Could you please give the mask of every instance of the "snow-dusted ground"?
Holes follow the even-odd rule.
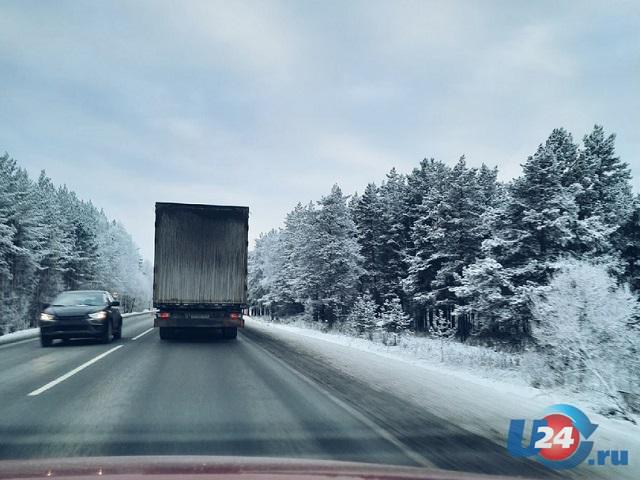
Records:
[[[416,339],[412,348],[391,347],[337,333],[327,333],[298,326],[267,322],[257,318],[247,318],[247,325],[311,352],[321,361],[348,374],[365,381],[376,388],[396,392],[398,396],[466,429],[505,445],[510,418],[541,418],[545,407],[558,403],[570,403],[583,410],[599,427],[592,437],[595,442],[595,449],[629,449],[630,465],[617,467],[583,466],[573,472],[579,478],[640,478],[640,466],[637,459],[640,454],[640,428],[627,421],[605,417],[598,414],[587,396],[567,392],[540,390],[528,386],[515,370],[494,368],[490,359],[485,368],[481,365],[475,368],[461,360],[458,366],[440,363],[440,349],[427,343],[435,340]],[[418,347],[421,340],[426,340],[422,348]]]

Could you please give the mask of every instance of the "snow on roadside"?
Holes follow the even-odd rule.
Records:
[[[145,309],[139,312],[133,312],[122,314],[122,317],[125,318],[132,316],[136,316],[148,313],[152,313],[154,312],[153,310]]]
[[[640,454],[640,427],[625,421],[606,417],[595,413],[589,398],[562,391],[539,390],[529,386],[513,372],[505,371],[501,373],[488,368],[481,374],[468,368],[439,364],[439,356],[435,359],[422,358],[409,350],[389,347],[338,333],[328,333],[296,326],[266,322],[257,318],[247,317],[247,326],[271,335],[313,353],[316,358],[339,370],[354,376],[380,389],[396,392],[398,396],[466,429],[505,445],[510,420],[514,418],[534,419],[541,416],[545,407],[558,403],[570,403],[585,411],[599,427],[594,437],[597,449],[629,449],[630,463],[628,467],[585,467],[580,469],[582,476],[600,472],[607,476],[613,474],[615,478],[640,478],[640,466],[637,459]]]
[[[34,338],[39,334],[39,328],[31,328],[10,333],[0,336],[0,344],[12,343],[26,339]]]
[[[257,316],[252,319],[267,325],[271,325],[303,335],[326,340],[338,344],[387,356],[425,367],[434,367],[440,371],[444,366],[441,360],[441,340],[422,337],[400,337],[398,345],[391,346],[331,330],[326,332],[318,329],[311,328],[303,322],[299,321],[284,323],[275,323],[263,320]],[[489,380],[506,379],[511,383],[526,385],[520,374],[515,370],[521,359],[520,355],[496,351],[485,347],[475,346],[445,341],[444,350],[445,364],[457,374],[467,378],[470,373],[474,379],[478,377]]]

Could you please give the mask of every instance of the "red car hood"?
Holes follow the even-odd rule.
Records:
[[[505,479],[514,477],[500,477],[430,469],[332,461],[245,457],[181,456],[154,456],[132,457],[90,457],[62,459],[10,460],[0,461],[0,479],[57,478],[89,479],[106,478],[121,480],[125,479],[158,480],[185,478],[201,480],[226,478],[245,479],[334,479],[338,478],[353,479],[385,479],[474,480]]]

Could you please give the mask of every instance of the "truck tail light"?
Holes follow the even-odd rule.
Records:
[[[169,312],[159,312],[158,317],[163,320],[165,320],[169,319],[170,315]]]
[[[239,313],[234,312],[230,314],[230,318],[233,320],[237,320],[242,317],[241,316]]]

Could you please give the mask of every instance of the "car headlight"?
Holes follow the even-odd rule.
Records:
[[[46,313],[41,313],[40,318],[41,321],[51,321],[55,319],[54,315]]]
[[[107,316],[107,312],[103,311],[98,311],[100,312],[97,312],[90,314],[89,315],[90,318],[100,320],[105,319]]]

